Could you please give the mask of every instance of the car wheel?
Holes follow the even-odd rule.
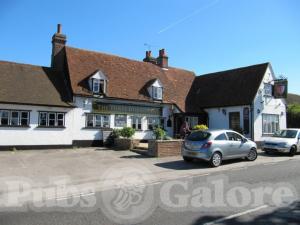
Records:
[[[252,148],[248,154],[247,159],[249,161],[255,161],[257,158],[257,150],[254,148]]]
[[[292,157],[296,154],[297,150],[296,146],[292,146],[290,150],[289,155]]]
[[[189,162],[193,161],[193,158],[191,158],[183,156],[183,160],[186,162]]]
[[[222,155],[218,152],[217,152],[213,154],[210,161],[210,165],[213,167],[217,167],[221,165],[222,161]]]

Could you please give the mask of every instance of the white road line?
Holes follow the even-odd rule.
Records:
[[[235,214],[225,217],[221,218],[217,220],[212,221],[204,224],[205,225],[214,225],[224,221],[232,219],[244,215],[257,211],[261,209],[266,208],[269,206],[267,205],[261,205],[263,206],[259,206],[259,207],[244,211],[245,212],[242,212]]]
[[[233,168],[229,170],[234,171],[240,170],[247,169],[247,167],[241,167],[237,168]]]
[[[279,162],[269,162],[267,163],[262,164],[264,165],[272,165],[277,163]]]

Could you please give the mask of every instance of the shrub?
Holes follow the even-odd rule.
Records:
[[[195,130],[207,130],[208,128],[206,125],[202,124],[201,125],[197,125],[192,128]]]
[[[121,129],[120,134],[120,136],[127,138],[131,138],[135,133],[135,129],[134,129],[130,127],[123,127],[125,128]]]
[[[121,131],[120,129],[113,129],[111,135],[109,135],[113,138],[118,138],[122,135],[121,134],[120,135]]]
[[[153,130],[155,137],[157,140],[161,140],[165,137],[166,133],[162,128],[158,127]]]

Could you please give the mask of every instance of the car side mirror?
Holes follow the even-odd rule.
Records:
[[[244,143],[246,143],[248,140],[245,138],[243,138],[242,141]]]

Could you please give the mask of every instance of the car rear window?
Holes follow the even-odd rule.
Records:
[[[206,140],[212,135],[208,132],[202,131],[198,131],[191,133],[187,138],[187,140],[194,141],[201,141]]]

